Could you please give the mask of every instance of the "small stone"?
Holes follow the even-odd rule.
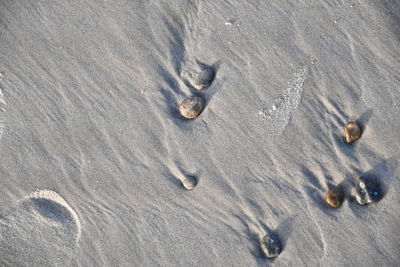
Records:
[[[203,99],[200,97],[196,96],[192,96],[192,97],[187,98],[180,104],[179,109],[180,112],[182,116],[188,119],[193,119],[197,117],[202,111],[204,107],[205,103]]]
[[[197,74],[194,80],[194,85],[195,89],[200,90],[209,87],[212,82],[214,78],[215,74],[212,68],[210,67],[206,67],[206,68],[202,70],[199,74]]]
[[[187,176],[183,182],[182,183],[183,186],[188,190],[193,190],[197,185],[197,179],[195,177],[191,176]]]
[[[269,233],[263,237],[261,241],[261,248],[264,253],[266,257],[270,258],[274,258],[278,256],[281,253],[282,249],[281,243],[277,235],[276,235],[272,233]]]
[[[343,195],[342,191],[341,191],[337,189],[332,189],[328,191],[326,195],[326,200],[328,204],[332,207],[336,208],[340,206],[342,204],[343,200]]]
[[[382,197],[382,192],[379,185],[375,182],[371,181],[369,181],[361,177],[358,180],[356,188],[356,198],[357,202],[361,205],[364,205],[374,203],[379,201]]]
[[[346,141],[348,143],[350,143],[360,138],[361,136],[361,131],[359,126],[354,122],[350,122],[346,125],[345,129]]]

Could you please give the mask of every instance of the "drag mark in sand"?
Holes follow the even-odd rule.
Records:
[[[303,85],[308,76],[309,68],[306,66],[294,74],[294,79],[289,82],[289,86],[283,93],[280,97],[275,100],[273,105],[269,107],[264,107],[258,111],[257,116],[261,120],[265,123],[267,127],[267,131],[272,135],[279,135],[283,133],[289,122],[294,111],[300,103],[303,89]]]

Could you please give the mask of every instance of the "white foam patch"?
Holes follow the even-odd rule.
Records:
[[[303,89],[303,85],[305,81],[308,77],[308,65],[301,69],[301,70],[294,74],[294,79],[289,82],[289,87],[283,92],[282,96],[275,100],[273,104],[269,107],[264,107],[258,111],[257,116],[266,124],[268,133],[272,135],[279,135],[283,133],[289,122],[291,118],[293,113],[299,104],[300,103]]]

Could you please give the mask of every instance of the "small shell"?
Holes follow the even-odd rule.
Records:
[[[202,111],[204,107],[205,103],[203,99],[200,97],[196,96],[192,96],[192,97],[187,98],[180,104],[179,109],[180,112],[182,116],[188,119],[193,119],[197,117]]]
[[[361,136],[361,131],[359,126],[354,122],[350,122],[346,125],[345,130],[346,142],[349,143],[350,143],[360,138]]]
[[[183,186],[188,190],[193,190],[197,185],[197,179],[195,177],[191,176],[187,176],[183,182],[182,183]]]
[[[333,190],[329,190],[326,195],[326,200],[328,204],[332,207],[336,208],[340,206],[342,204],[343,200],[343,192],[337,189],[331,189]]]
[[[210,67],[208,67],[204,69],[195,77],[194,83],[194,87],[198,90],[201,90],[205,88],[210,86],[214,78],[215,74],[212,68]]]
[[[261,248],[264,253],[266,257],[270,258],[274,258],[278,256],[281,252],[282,250],[282,246],[278,236],[272,233],[269,233],[263,237],[261,241]]]

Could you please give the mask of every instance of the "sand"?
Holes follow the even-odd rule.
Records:
[[[400,118],[400,2],[393,0],[320,0],[162,1],[94,0],[54,1],[2,0],[0,4],[0,266],[396,266],[400,265],[400,199],[399,136]],[[376,179],[381,183],[384,195],[380,202],[360,207],[352,196],[358,176]],[[182,120],[177,108],[184,98],[198,94],[206,100],[205,110],[194,120]],[[265,258],[259,242],[268,233],[278,234],[284,249],[275,260]],[[190,83],[203,66],[214,68],[215,78],[208,88],[198,92]],[[338,209],[330,208],[324,201],[326,192],[335,185],[345,189],[345,201]],[[344,126],[350,121],[357,121],[362,129],[362,138],[349,145],[344,140]],[[181,186],[187,177],[195,177],[198,185],[190,191]]]

